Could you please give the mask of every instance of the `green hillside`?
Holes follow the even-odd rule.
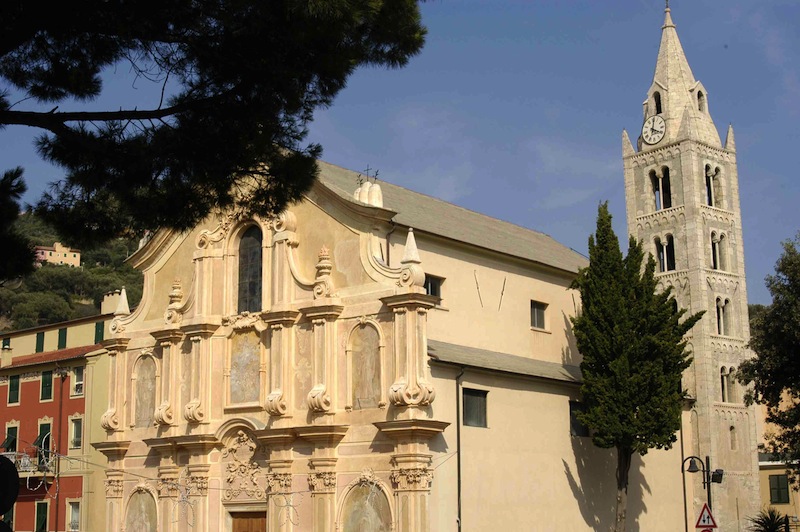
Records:
[[[65,265],[44,264],[28,276],[0,285],[0,331],[16,330],[98,314],[104,293],[125,287],[131,307],[136,306],[141,298],[143,282],[142,273],[123,262],[137,248],[138,242],[130,240],[119,239],[94,248],[81,250],[81,267],[72,267]],[[45,224],[33,214],[27,213],[20,216],[16,229],[36,245],[51,245],[59,239],[55,230]]]

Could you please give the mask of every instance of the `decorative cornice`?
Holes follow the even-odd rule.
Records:
[[[401,420],[378,422],[373,423],[383,434],[398,442],[412,442],[427,441],[439,434],[441,434],[451,423],[427,419],[411,419],[409,420]]]
[[[295,427],[294,430],[298,438],[306,440],[315,443],[324,443],[334,447],[343,439],[349,429],[349,425],[308,425],[310,426]]]
[[[120,459],[125,455],[132,441],[114,441],[98,442],[91,444],[94,448],[103,454],[111,461]]]

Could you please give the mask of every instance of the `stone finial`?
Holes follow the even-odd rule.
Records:
[[[420,265],[421,263],[412,227],[409,229],[406,242],[404,255],[401,261],[401,273],[398,281],[398,285],[407,287],[410,286],[422,287],[424,285],[425,277],[424,271]]]
[[[368,203],[373,206],[382,208],[383,204],[382,191],[380,185],[377,183],[373,183],[369,191],[368,198],[369,199]]]
[[[383,206],[382,190],[379,184],[366,181],[355,190],[353,195],[354,199],[360,202],[376,207],[382,208]]]
[[[329,297],[333,295],[334,287],[331,277],[332,267],[332,263],[330,259],[330,252],[327,247],[323,245],[318,254],[318,262],[316,266],[316,273],[313,291],[315,300],[322,297]]]
[[[359,196],[358,198],[360,202],[369,204],[369,192],[372,185],[369,181],[365,181],[359,188]]]
[[[130,310],[129,306],[125,287],[123,286],[120,293],[119,301],[117,307],[114,312],[114,316],[123,316],[130,315]]]
[[[405,250],[404,255],[401,261],[402,264],[406,264],[411,263],[420,264],[421,262],[418,251],[413,231],[413,228],[409,228],[405,245]]]
[[[627,157],[635,154],[635,151],[628,135],[627,131],[623,128],[622,139],[622,149],[623,157]]]
[[[675,26],[674,22],[672,20],[671,15],[671,11],[669,7],[668,2],[665,11],[665,20],[662,29],[669,27],[670,27],[674,28]]]
[[[736,151],[734,132],[732,125],[733,124],[729,124],[725,144],[725,149],[732,152]]]
[[[172,289],[169,295],[169,303],[171,307],[181,302],[183,298],[183,292],[181,286],[181,280],[177,277],[172,284]]]

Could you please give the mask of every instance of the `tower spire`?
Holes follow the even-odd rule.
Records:
[[[680,134],[688,131],[693,132],[692,139],[700,141],[715,147],[722,147],[719,135],[708,111],[708,103],[707,92],[701,83],[695,79],[679,39],[668,2],[666,2],[665,15],[658,55],[652,84],[648,94],[649,98],[653,103],[646,111],[646,115],[660,114],[666,123],[666,133],[660,144],[684,140]]]

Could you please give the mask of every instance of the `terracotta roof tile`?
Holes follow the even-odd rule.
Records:
[[[69,348],[17,357],[12,358],[12,363],[2,369],[14,368],[76,359],[81,358],[90,352],[98,350],[103,347],[100,343],[91,345]]]

